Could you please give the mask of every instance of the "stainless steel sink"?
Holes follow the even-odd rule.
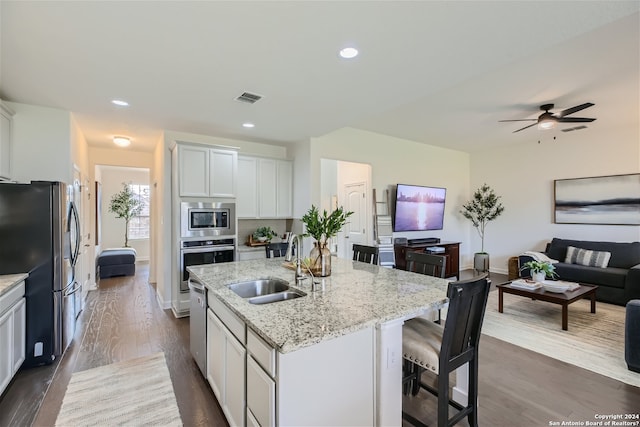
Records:
[[[228,285],[229,290],[230,289],[242,298],[249,298],[268,295],[280,292],[287,291],[289,288],[288,282],[281,279],[273,278],[271,279],[260,279],[249,281],[236,283]]]
[[[296,291],[285,291],[261,296],[252,297],[247,300],[252,304],[266,304],[281,301],[299,298],[306,295],[304,293]]]

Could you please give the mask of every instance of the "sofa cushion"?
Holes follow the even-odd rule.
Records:
[[[615,242],[602,242],[560,239],[558,238],[553,238],[547,254],[550,258],[558,260],[565,260],[568,245],[584,249],[599,251],[606,251],[611,253],[611,257],[608,266],[615,268],[622,268],[627,269],[635,265],[640,264],[640,242],[625,243]]]
[[[611,256],[611,252],[601,251],[595,251],[568,246],[567,249],[567,253],[565,263],[603,268],[607,267]]]
[[[610,267],[606,268],[592,267],[575,264],[561,263],[556,263],[554,266],[559,279],[568,281],[606,286],[624,289],[626,277],[628,270],[624,269]]]

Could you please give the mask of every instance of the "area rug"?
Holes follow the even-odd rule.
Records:
[[[490,292],[482,333],[527,349],[632,385],[640,387],[640,374],[628,370],[624,359],[624,329],[625,307],[597,302],[595,314],[590,313],[590,300],[580,300],[568,306],[568,332],[561,329],[561,306],[504,293],[504,313],[498,313],[498,292]]]
[[[63,400],[62,406],[56,422],[56,426],[111,426],[116,425],[139,426],[181,426],[182,424],[164,353],[157,353],[152,355],[116,363],[79,372],[73,373]]]

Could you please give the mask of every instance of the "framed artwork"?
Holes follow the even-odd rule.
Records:
[[[555,215],[554,222],[564,224],[592,224],[615,225],[640,225],[640,174],[620,175],[554,180]]]
[[[96,217],[95,218],[95,245],[100,245],[101,239],[101,197],[101,183],[97,181],[95,183],[95,212]]]

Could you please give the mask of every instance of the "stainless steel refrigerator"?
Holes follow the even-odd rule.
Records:
[[[34,181],[28,184],[0,183],[0,274],[29,273],[26,283],[26,357],[23,367],[28,367],[51,363],[55,358],[62,355],[72,340],[75,331],[76,309],[75,298],[81,298],[81,284],[75,280],[74,267],[79,252],[80,234],[78,215],[73,202],[73,188],[59,182]]]

